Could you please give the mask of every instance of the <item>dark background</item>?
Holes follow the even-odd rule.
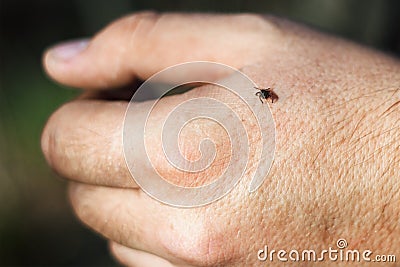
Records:
[[[133,11],[150,9],[159,11],[234,12],[248,12],[269,13],[284,16],[385,51],[396,56],[400,56],[400,1],[370,0],[345,0],[249,1],[241,0],[219,1],[196,1],[126,0],[108,1],[82,0],[68,1],[46,0],[39,1],[0,0],[0,170],[0,265],[116,265],[109,255],[105,241],[85,228],[74,218],[65,196],[65,181],[57,177],[46,165],[40,150],[39,140],[42,128],[50,113],[61,104],[77,95],[79,91],[59,86],[48,79],[41,70],[41,54],[46,47],[62,40],[92,35],[111,21]]]

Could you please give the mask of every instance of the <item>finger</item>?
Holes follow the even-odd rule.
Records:
[[[127,247],[122,245],[115,242],[110,242],[110,249],[114,257],[121,263],[126,266],[134,266],[143,267],[147,266],[168,267],[174,266],[168,261],[153,254],[138,250]]]
[[[76,181],[106,186],[138,188],[133,178],[147,178],[145,177],[132,177],[126,165],[123,144],[123,132],[127,107],[128,103],[120,101],[105,101],[89,99],[80,99],[64,105],[51,116],[43,132],[42,139],[42,149],[49,164],[61,175]],[[216,155],[212,165],[201,172],[194,172],[190,173],[178,170],[165,158],[160,136],[163,130],[163,123],[166,115],[186,100],[205,95],[212,95],[217,99],[229,102],[228,98],[232,96],[221,93],[217,88],[209,86],[185,94],[165,97],[153,108],[152,115],[148,117],[147,111],[152,105],[152,101],[134,103],[137,107],[135,117],[130,119],[128,126],[129,138],[138,138],[142,139],[140,127],[136,127],[135,121],[146,118],[146,156],[156,170],[164,179],[182,186],[189,186],[200,185],[217,177],[224,171],[229,161],[226,153],[230,148],[227,134],[216,124],[211,124],[206,120],[196,120],[196,126],[186,128],[181,132],[179,140],[184,157],[195,158],[199,156],[197,146],[204,138],[213,138],[216,145]],[[147,168],[146,160],[139,157],[133,164]],[[248,115],[244,112],[237,111],[242,117]]]
[[[59,174],[68,178],[87,183],[98,184],[110,186],[137,188],[137,186],[126,167],[123,153],[122,142],[122,126],[127,104],[126,102],[112,102],[89,100],[79,100],[66,104],[53,114],[49,120],[42,134],[42,149],[46,158],[49,163]]]
[[[129,102],[121,101],[106,101],[90,99],[90,94],[86,94],[83,98],[66,104],[57,110],[49,119],[42,134],[42,150],[50,166],[62,176],[77,181],[105,186],[138,188],[126,165],[123,146],[123,132],[125,113]],[[172,109],[179,102],[184,100],[184,97],[168,97],[168,101],[160,101],[154,111],[154,116],[148,117],[149,132],[153,133],[161,127],[161,117],[169,112],[165,108]],[[155,160],[155,165],[160,166],[159,162],[166,163],[159,156],[161,147],[155,145],[158,139],[156,134],[150,134],[149,144],[153,144],[149,149],[148,156]],[[136,113],[137,118],[148,116],[145,111],[149,108],[144,107],[142,113]],[[138,131],[132,130],[128,138],[134,138]],[[134,105],[151,105],[151,102],[142,102]],[[194,183],[190,180],[191,176],[187,175],[187,183]],[[134,129],[135,122],[131,122]],[[141,161],[134,164],[140,165]],[[174,177],[173,172],[170,176]]]
[[[185,263],[183,259],[175,257],[178,251],[183,254],[196,254],[192,251],[185,251],[186,247],[191,243],[191,237],[198,238],[195,236],[185,236],[186,227],[183,225],[190,225],[193,227],[197,227],[196,223],[192,223],[189,216],[183,216],[190,210],[179,210],[162,204],[150,198],[139,190],[125,189],[96,186],[78,183],[71,183],[69,193],[71,204],[78,218],[84,223],[105,237],[127,247],[150,253],[177,264],[181,264]],[[172,218],[179,218],[180,225]],[[199,250],[207,245],[206,244],[199,246]]]
[[[166,67],[183,62],[199,60],[204,61],[215,61],[227,64],[238,68],[260,58],[260,54],[265,51],[272,53],[278,46],[278,32],[272,23],[267,23],[264,18],[254,15],[159,14],[148,12],[134,14],[121,19],[111,24],[98,34],[89,42],[85,40],[59,45],[47,51],[44,56],[44,65],[47,72],[51,77],[61,83],[71,86],[87,88],[102,88],[119,86],[127,83],[136,77],[144,79]]]

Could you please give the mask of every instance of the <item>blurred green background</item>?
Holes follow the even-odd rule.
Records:
[[[50,114],[62,103],[76,96],[80,92],[60,86],[47,79],[41,68],[41,54],[46,47],[62,40],[92,35],[111,21],[125,14],[140,10],[150,9],[159,11],[247,12],[269,13],[284,16],[385,51],[396,56],[400,56],[400,1],[360,0],[247,1],[243,0],[217,1],[208,0],[204,1],[118,0],[114,1],[76,0],[67,1],[45,0],[38,1],[0,0],[1,23],[0,28],[0,159],[0,265],[66,265],[70,266],[85,265],[116,265],[109,255],[106,242],[81,225],[74,217],[66,200],[65,191],[66,183],[55,175],[46,165],[40,150],[39,140],[42,128]]]

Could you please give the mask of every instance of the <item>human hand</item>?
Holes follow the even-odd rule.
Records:
[[[61,175],[71,180],[70,199],[77,216],[87,225],[109,239],[113,253],[123,264],[135,266],[258,266],[257,251],[267,245],[271,249],[311,249],[320,250],[334,247],[338,238],[345,238],[352,249],[370,249],[376,254],[400,254],[400,215],[399,139],[400,65],[398,61],[380,53],[276,18],[253,15],[193,15],[140,13],[118,20],[94,37],[89,46],[75,55],[71,46],[48,51],[44,58],[45,69],[55,81],[68,85],[88,89],[82,98],[66,104],[54,113],[44,129],[42,147],[49,164]],[[250,165],[243,180],[224,198],[207,206],[191,209],[179,209],[159,203],[142,192],[131,177],[124,160],[122,145],[122,126],[128,102],[94,98],[99,89],[121,86],[136,79],[143,80],[166,67],[179,63],[194,60],[217,61],[240,69],[259,85],[273,88],[281,99],[269,106],[276,124],[276,150],[273,166],[261,188],[250,195],[246,186],[256,158],[259,134],[251,118],[241,106],[236,107],[250,133]],[[152,140],[150,150],[155,160],[155,168],[168,178],[179,184],[199,184],[216,178],[227,161],[223,155],[229,152],[226,134],[217,126],[201,120],[181,133],[180,142],[186,158],[199,158],[197,146],[204,137],[210,136],[217,145],[216,166],[201,176],[176,175],[162,158],[156,158],[162,140]],[[236,103],[237,99],[212,86],[204,86],[180,95],[167,97],[160,101],[160,112],[149,121],[155,134],[160,131],[159,123],[167,112],[186,99],[201,96],[211,96],[225,102]],[[206,76],[215,75],[204,70]],[[74,48],[84,47],[82,43]]]

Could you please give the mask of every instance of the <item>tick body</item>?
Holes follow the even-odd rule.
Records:
[[[255,94],[257,96],[258,96],[262,104],[263,102],[264,104],[264,100],[266,101],[270,98],[272,103],[276,102],[279,98],[278,96],[272,89],[268,88],[263,88],[253,87],[258,90],[260,91]]]

